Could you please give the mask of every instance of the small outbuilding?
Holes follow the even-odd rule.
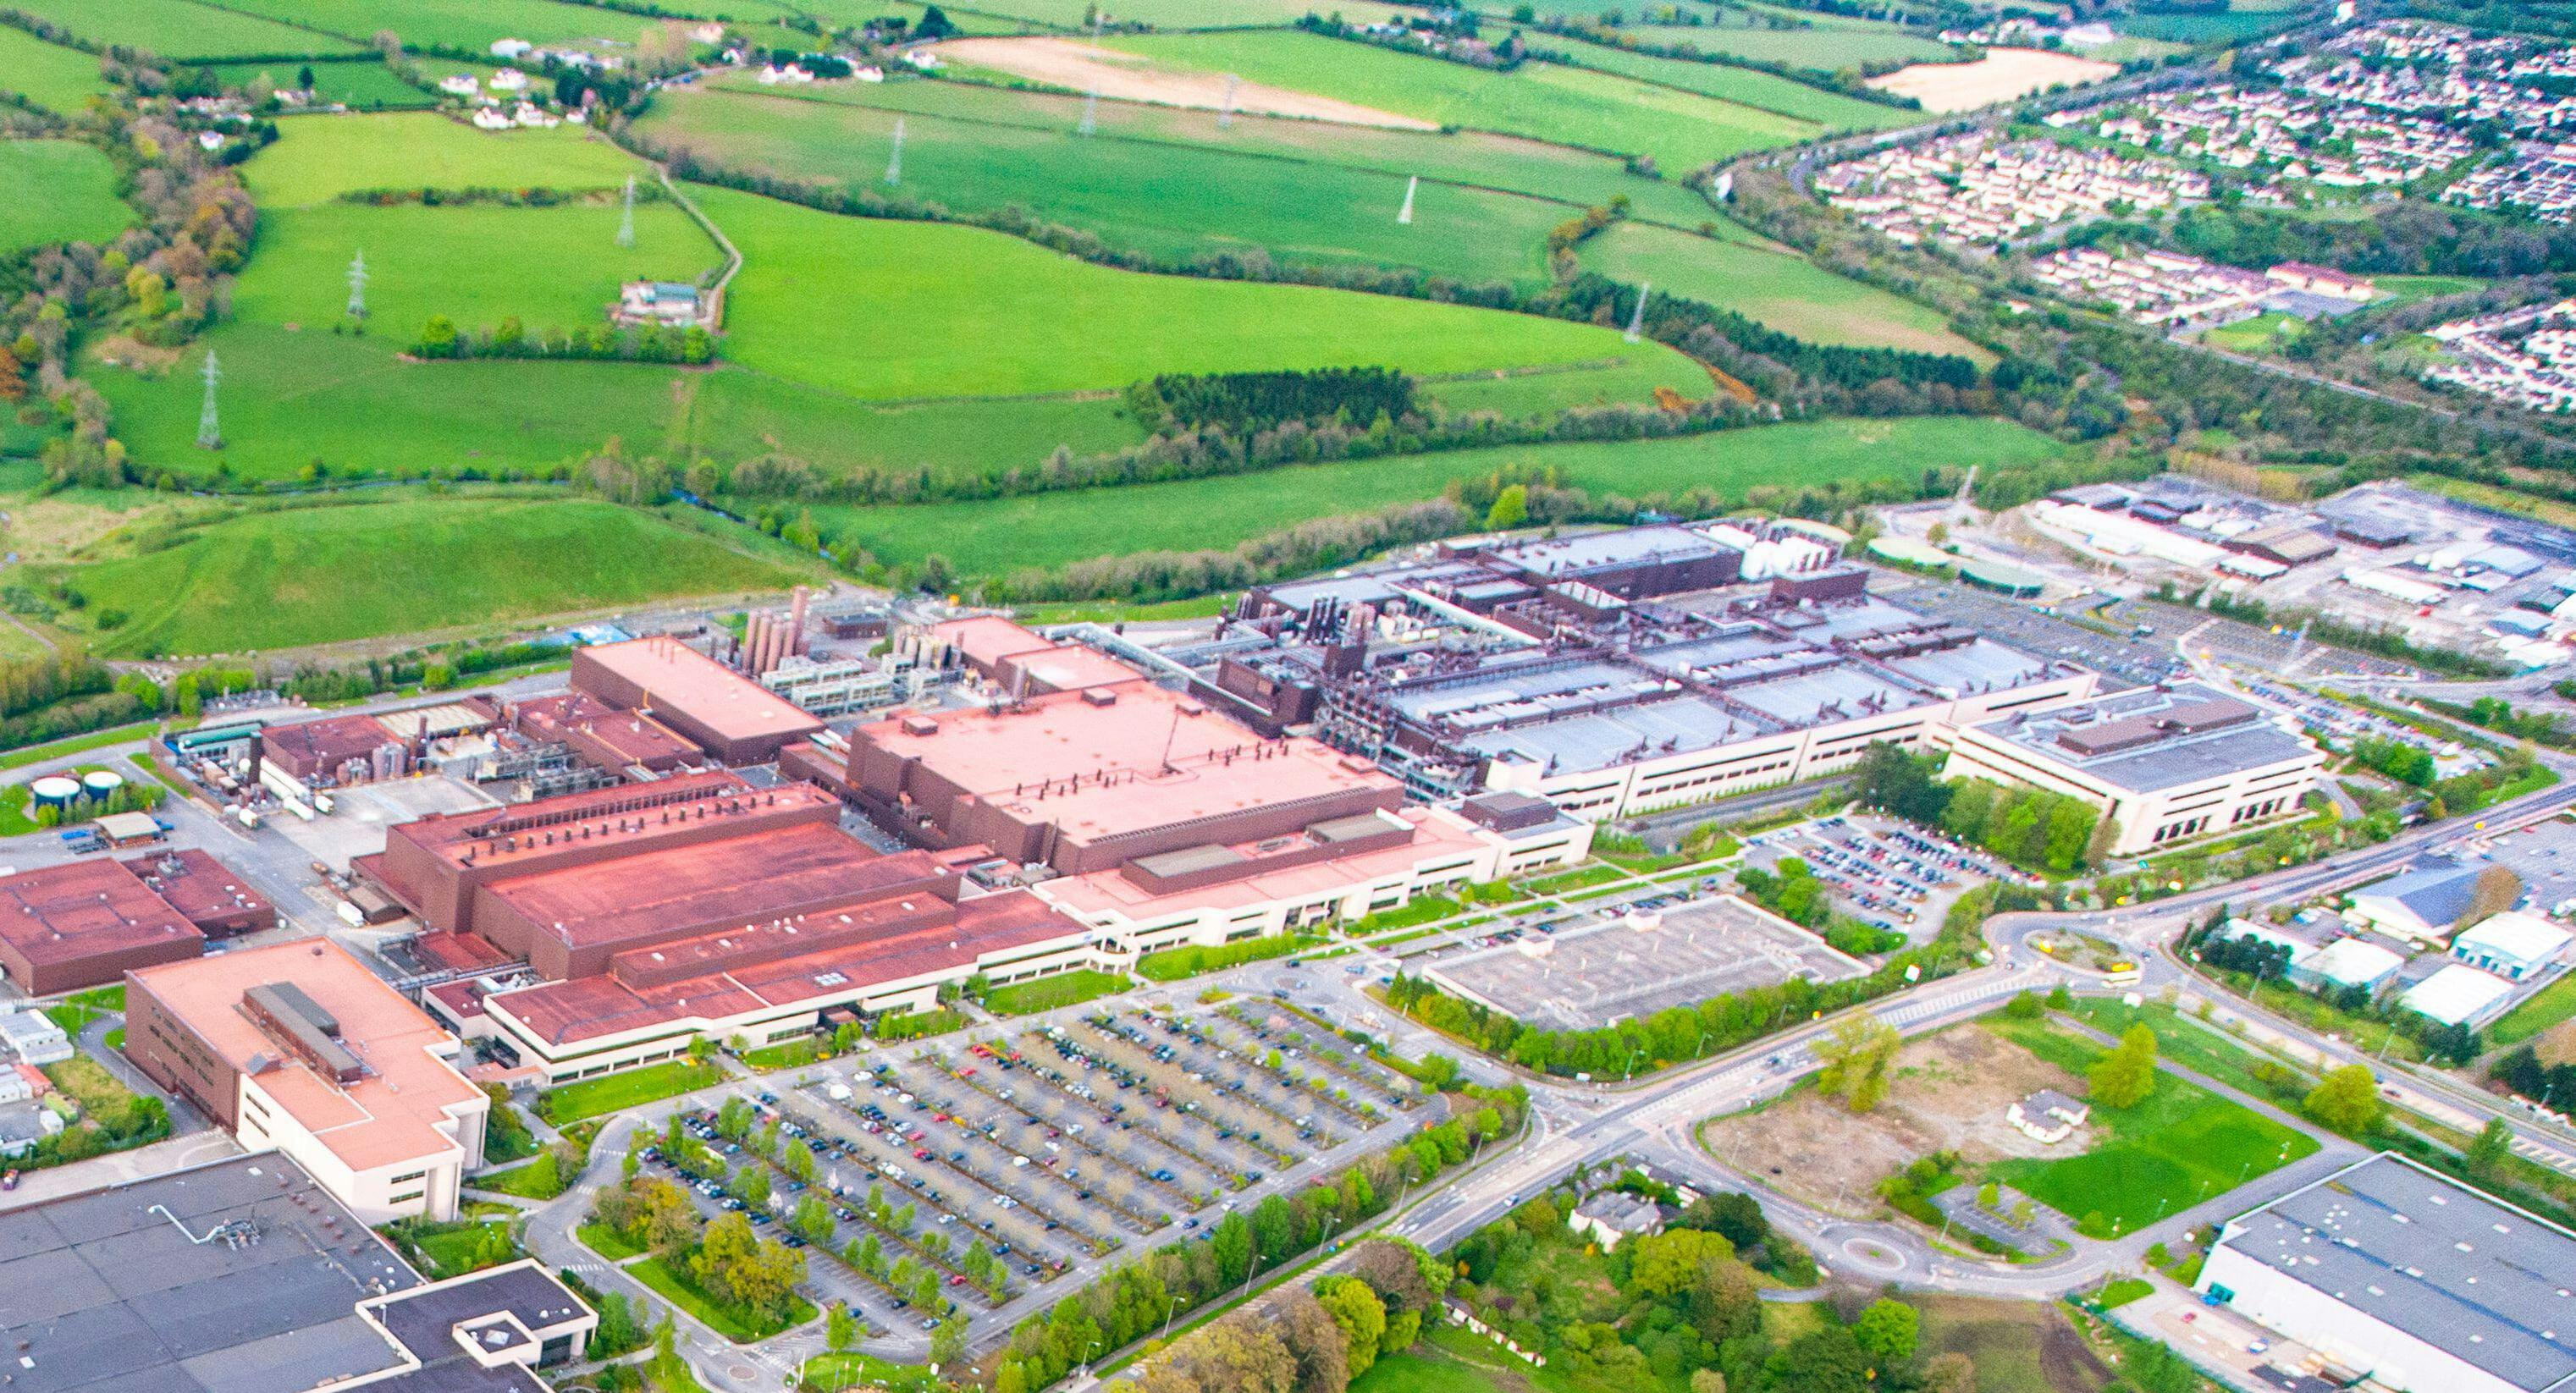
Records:
[[[2057,1090],[2041,1089],[2012,1104],[2007,1111],[2007,1119],[2021,1132],[2044,1145],[2054,1145],[2063,1141],[2089,1119],[2089,1104]]]

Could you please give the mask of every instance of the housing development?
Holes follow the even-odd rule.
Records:
[[[15,0],[0,30],[0,1393],[2576,1393],[2576,299],[2576,23],[2557,5],[2448,0],[1316,7],[1270,0],[715,5],[711,0]]]

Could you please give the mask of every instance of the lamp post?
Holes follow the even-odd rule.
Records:
[[[1161,1339],[1168,1343],[1171,1325],[1180,1297],[1174,1294],[1167,1305],[1167,1314],[1162,1326]]]

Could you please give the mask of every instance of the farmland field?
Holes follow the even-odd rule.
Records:
[[[261,210],[316,205],[347,193],[380,189],[548,188],[570,190],[616,188],[630,175],[649,177],[649,169],[624,151],[569,124],[553,129],[488,133],[435,113],[301,117],[280,123],[284,137],[242,166],[246,184]]]
[[[482,50],[498,39],[515,37],[539,44],[579,44],[587,40],[609,40],[631,44],[642,29],[655,21],[636,15],[549,0],[223,0],[227,7],[346,37],[363,45],[376,33],[391,29],[409,43]]]
[[[1628,346],[1611,330],[1520,315],[1313,288],[1130,274],[1081,262],[1000,234],[956,226],[844,218],[747,194],[709,188],[692,195],[742,250],[746,263],[729,299],[727,356],[757,370],[872,400],[1014,395],[1120,388],[1155,373],[1384,365],[1425,373],[1622,358],[1665,362],[1675,387],[1704,394],[1706,378],[1686,357],[1658,345]]]
[[[313,64],[318,103],[340,103],[357,110],[384,109],[421,109],[435,105],[435,93],[402,80],[381,62],[334,62]],[[264,74],[275,88],[292,87],[299,67],[296,62],[255,61],[210,65],[226,87],[245,87]]]
[[[1821,125],[1632,79],[1543,63],[1502,74],[1302,32],[1239,32],[1121,37],[1103,42],[1179,70],[1241,74],[1246,80],[1315,93],[1430,121],[1654,158],[1671,178],[1744,152],[1795,143],[1821,134]]]
[[[0,190],[10,191],[0,198],[0,255],[64,241],[107,242],[132,221],[132,210],[116,196],[116,173],[105,154],[93,146],[72,140],[0,140]]]
[[[1677,48],[1687,44],[1699,50],[1829,72],[1854,69],[1870,61],[1947,61],[1955,52],[1929,35],[1885,21],[1755,4],[1749,11],[1781,19],[1792,27],[1759,27],[1747,22],[1723,24],[1624,24],[1619,31],[1644,43]],[[1556,0],[1536,7],[1540,14],[1595,20],[1604,7],[1595,0]],[[1493,6],[1487,11],[1499,15],[1507,7]]]
[[[123,655],[185,654],[277,648],[467,624],[478,625],[681,595],[774,590],[802,575],[779,560],[750,555],[641,511],[592,500],[461,498],[416,499],[246,513],[183,528],[161,549],[92,562],[70,573],[87,600],[87,623],[121,610],[125,620],[96,639],[101,652]]]
[[[1448,480],[1485,475],[1506,464],[1557,465],[1575,486],[1639,496],[1704,487],[1734,498],[1756,483],[1806,484],[1910,475],[1934,466],[2026,464],[2056,458],[2060,444],[2012,423],[1957,416],[1887,420],[1833,420],[1731,431],[1676,440],[1513,447],[1297,467],[1229,477],[934,505],[816,508],[827,530],[852,536],[890,564],[940,553],[964,574],[992,574],[1140,551],[1221,548],[1313,518],[1368,510],[1435,496]]]
[[[1316,9],[1308,0],[1127,0],[1123,3],[1100,5],[1099,10],[1109,22],[1141,22],[1162,30],[1290,24]],[[978,0],[973,9],[991,14],[1023,18],[1063,30],[1080,30],[1088,25],[1089,0]],[[1333,5],[1350,23],[1363,24],[1401,17],[1406,11],[1362,0],[1358,3]],[[868,7],[861,18],[878,12]]]
[[[0,26],[0,91],[12,92],[48,110],[67,115],[79,112],[90,96],[109,91],[97,56],[39,40],[21,29]]]
[[[2243,42],[2285,28],[2299,19],[2297,11],[2288,9],[2250,9],[2240,4],[2220,13],[2182,13],[2140,14],[2118,19],[2114,25],[2117,33],[2185,45]]]
[[[1616,158],[1526,139],[1475,132],[1440,134],[1239,115],[1229,127],[1220,127],[1215,112],[1106,101],[1097,106],[1095,140],[1122,139],[1178,144],[1407,175],[1595,205],[1629,195],[1634,215],[1692,228],[1713,218],[1725,222],[1702,195],[1675,180],[1653,180],[1629,174]],[[1061,94],[1013,91],[960,82],[891,81],[881,84],[845,83],[804,88],[776,99],[855,105],[961,121],[1069,132],[1079,124],[1083,99]],[[727,79],[718,88],[763,92],[744,79]]]
[[[890,113],[849,105],[769,99],[715,90],[664,100],[638,127],[650,139],[692,151],[711,164],[837,185],[850,192],[883,188],[894,121],[905,121],[901,193],[969,214],[1021,207],[1038,219],[1087,231],[1112,246],[1179,263],[1204,254],[1259,248],[1292,263],[1410,266],[1467,281],[1544,281],[1546,233],[1577,210],[1566,204],[1442,183],[1421,186],[1410,226],[1397,223],[1408,181],[1398,174],[1144,141],[1080,136],[1067,129],[996,125]]]
[[[1631,223],[1614,227],[1586,243],[1579,254],[1586,265],[1630,283],[1649,282],[1656,290],[1735,310],[1777,329],[1817,343],[1897,347],[1986,358],[1984,351],[1951,330],[1938,311],[1867,284],[1834,275],[1789,251],[1710,239],[1665,228]]]
[[[1922,121],[1920,112],[1831,92],[1758,70],[1642,54],[1614,46],[1590,43],[1546,34],[1533,41],[1540,50],[1562,53],[1579,66],[1620,74],[1817,123],[1831,130],[1881,130]]]
[[[14,7],[57,24],[86,40],[144,48],[167,59],[213,59],[237,55],[327,54],[356,52],[362,45],[315,31],[188,0],[15,0]]]

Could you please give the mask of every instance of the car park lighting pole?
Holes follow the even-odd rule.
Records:
[[[1173,1295],[1167,1305],[1167,1313],[1160,1338],[1168,1344],[1171,1324],[1180,1299],[1179,1295]]]

